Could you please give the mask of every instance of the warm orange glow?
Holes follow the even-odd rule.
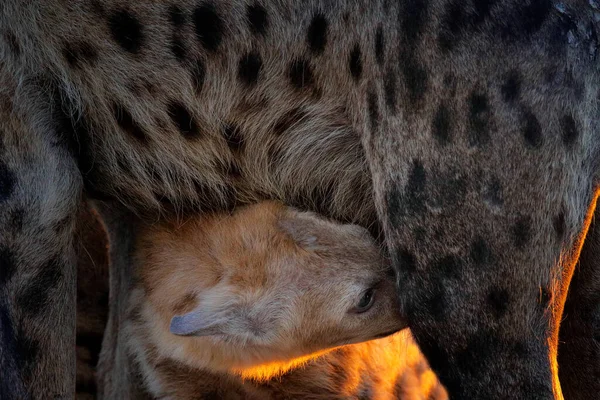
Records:
[[[362,389],[360,385],[365,382],[365,376],[377,377],[370,386],[370,398],[374,400],[394,400],[398,394],[403,399],[418,399],[427,398],[435,390],[440,390],[439,383],[433,371],[429,370],[426,365],[426,361],[407,329],[394,335],[384,338],[337,348],[330,352],[326,351],[294,359],[290,361],[270,363],[250,368],[233,371],[244,378],[262,382],[273,378],[277,379],[282,374],[292,369],[301,368],[306,364],[313,362],[319,363],[318,358],[323,357],[324,365],[333,366],[338,365],[344,369],[344,375],[336,375],[336,380],[343,378],[339,390],[339,395],[351,397]],[[315,364],[314,369],[326,375],[333,373],[330,369],[323,369]],[[445,399],[444,392],[438,392],[436,398]]]
[[[271,362],[247,368],[231,371],[245,379],[251,379],[257,381],[264,381],[281,376],[288,371],[302,366],[308,362],[321,356],[332,350],[329,349],[289,360]]]
[[[553,324],[551,328],[551,334],[548,340],[550,361],[553,383],[553,390],[555,399],[564,400],[558,376],[558,363],[557,358],[559,331],[561,321],[569,286],[584,243],[591,221],[593,217],[600,191],[600,186],[595,192],[586,214],[582,229],[571,249],[567,254],[561,254],[561,259],[563,267],[561,274],[560,281],[556,290],[552,307],[552,316]]]

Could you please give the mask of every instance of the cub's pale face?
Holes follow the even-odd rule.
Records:
[[[170,286],[187,292],[177,296],[194,299],[185,310],[171,310],[167,315],[168,321],[164,326],[170,331],[163,336],[172,348],[172,353],[182,360],[200,366],[237,372],[247,377],[266,378],[283,371],[315,355],[339,346],[387,336],[407,326],[401,317],[393,275],[367,231],[354,225],[334,224],[309,213],[303,213],[268,202],[267,207],[260,205],[249,207],[219,223],[230,226],[220,240],[218,232],[206,231],[203,244],[180,245],[180,251],[172,259],[185,264],[188,272],[170,275]],[[192,242],[199,239],[190,233],[176,239]],[[202,253],[202,257],[182,254],[195,250]],[[207,270],[212,271],[212,278],[207,278]]]
[[[332,248],[310,248],[302,254],[289,259],[269,260],[264,263],[266,275],[258,287],[246,287],[235,284],[239,281],[235,274],[225,275],[220,283],[199,295],[199,306],[190,313],[172,317],[170,328],[172,334],[207,337],[220,346],[231,346],[252,353],[261,354],[268,352],[275,358],[289,358],[347,344],[370,340],[394,333],[406,326],[400,315],[394,281],[374,247],[370,244],[362,246],[355,245],[345,257],[335,253],[328,254]]]

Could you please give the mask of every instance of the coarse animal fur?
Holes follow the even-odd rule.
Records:
[[[165,364],[181,370],[191,370],[188,377],[220,376],[227,381],[236,381],[235,377],[255,381],[246,385],[266,388],[273,381],[341,346],[388,336],[405,327],[399,311],[393,276],[378,247],[365,229],[354,225],[335,224],[309,213],[297,211],[274,202],[262,202],[235,210],[233,214],[209,214],[192,217],[183,224],[166,223],[141,227],[135,253],[137,281],[129,297],[130,317],[124,325],[124,333],[128,338],[128,352],[136,361],[146,390],[154,397],[191,398],[194,393],[168,394],[174,378],[160,372]],[[373,360],[380,359],[380,368],[373,368],[372,374],[384,379],[378,391],[392,399],[397,376],[406,366],[383,362],[382,351],[397,354],[407,336],[398,334],[401,338],[391,338],[371,345]],[[240,379],[232,388],[245,387]]]
[[[114,213],[121,205],[148,222],[174,213],[181,217],[197,212],[222,209],[263,199],[273,199],[382,231],[401,287],[400,299],[415,339],[453,399],[562,398],[556,360],[560,320],[567,291],[592,214],[597,191],[600,143],[599,136],[598,5],[597,1],[505,0],[488,1],[420,0],[286,1],[142,1],[126,3],[105,0],[29,1],[6,0],[0,14],[0,169],[1,339],[2,399],[68,397],[74,388],[75,273],[73,226],[82,195],[112,201]],[[118,305],[125,286],[110,301]]]
[[[303,358],[343,345],[365,341],[395,333],[407,326],[401,316],[391,270],[366,230],[356,225],[334,224],[306,212],[302,213],[273,202],[263,202],[235,210],[232,215],[208,214],[190,218],[181,226],[154,225],[141,230],[135,256],[140,284],[132,297],[141,321],[132,325],[138,336],[147,337],[164,357],[207,370],[236,373],[252,379],[270,379],[301,363]]]
[[[103,336],[108,316],[109,280],[109,266],[107,234],[98,214],[86,201],[82,206],[77,217],[75,236],[75,248],[77,256],[77,295],[76,330],[76,400],[92,400],[97,398],[97,386],[96,367],[99,359]]]
[[[383,398],[446,400],[447,394],[406,330],[391,337],[342,347],[304,361],[301,367],[295,368],[276,378],[259,382],[239,379],[231,374],[200,369],[166,358],[159,358],[155,346],[149,343],[144,332],[128,343],[127,350],[134,354],[141,353],[140,359],[146,363],[144,368],[138,368],[151,376],[149,386],[164,397],[173,397],[179,399],[198,399],[217,395],[223,398],[291,398],[314,399]],[[108,292],[108,280],[107,237],[97,213],[89,204],[84,204],[78,217],[76,234],[78,254],[77,315],[77,400],[97,399],[96,381],[96,370],[106,319]],[[138,397],[152,397],[143,381],[138,380]],[[130,304],[131,316],[136,316],[136,306]],[[134,318],[129,321],[129,325],[137,323]],[[201,249],[196,246],[193,250],[196,254]]]

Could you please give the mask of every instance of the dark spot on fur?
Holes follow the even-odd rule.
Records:
[[[24,313],[31,315],[35,315],[45,310],[52,290],[59,284],[62,277],[62,266],[58,256],[56,256],[47,261],[44,265],[41,265],[35,275],[28,284],[17,296],[17,302]]]
[[[130,113],[125,108],[118,104],[113,104],[113,110],[114,116],[120,128],[122,129],[132,137],[142,144],[146,144],[150,141],[146,133],[139,124],[135,121]]]
[[[11,278],[16,270],[16,260],[13,251],[9,248],[3,245],[0,245],[0,287],[4,286]]]
[[[496,20],[499,25],[500,36],[505,40],[516,41],[526,40],[532,35],[539,31],[546,20],[552,9],[552,2],[549,0],[532,0],[525,2],[516,2],[512,8],[506,6],[504,15],[499,15]]]
[[[370,91],[367,95],[367,103],[369,118],[370,126],[373,133],[378,129],[379,125],[379,118],[380,120],[378,103],[376,95]]]
[[[385,56],[384,52],[385,48],[385,38],[383,33],[383,29],[380,25],[377,29],[375,39],[375,57],[377,64],[382,65],[383,65]]]
[[[456,355],[456,364],[455,368],[471,377],[471,379],[480,379],[485,372],[489,370],[489,364],[503,359],[508,355],[513,355],[518,354],[518,357],[527,358],[524,354],[519,354],[518,349],[527,346],[517,342],[508,341],[505,337],[500,337],[492,332],[481,329],[470,338],[465,349]],[[538,397],[539,392],[529,392],[524,398],[547,398],[548,393],[542,396]],[[521,395],[516,397],[523,398]]]
[[[417,106],[427,90],[428,80],[428,75],[426,70],[414,60],[410,57],[405,60],[402,69],[406,87],[407,87],[409,100],[415,106]]]
[[[461,32],[469,22],[466,9],[463,4],[455,2],[446,3],[445,11],[440,26],[438,37],[438,41],[441,49],[445,51],[449,51],[453,49],[460,37]]]
[[[198,59],[194,65],[192,71],[192,77],[194,84],[196,93],[199,94],[203,88],[206,72],[206,68],[204,63],[202,60]]]
[[[174,35],[171,40],[170,47],[170,49],[173,54],[178,61],[181,62],[185,61],[187,55],[187,51],[184,44],[183,40],[180,36],[176,35]]]
[[[242,149],[244,143],[244,139],[238,126],[229,124],[224,127],[223,133],[229,147],[233,151],[238,151]]]
[[[426,181],[426,173],[423,164],[418,160],[414,160],[407,185],[405,189],[405,193],[408,211],[416,214],[425,211],[425,207],[426,197],[425,193]]]
[[[531,238],[532,233],[531,230],[531,217],[520,217],[512,228],[513,244],[519,249],[523,249],[527,245]]]
[[[425,169],[420,160],[414,160],[412,166],[404,192],[402,193],[399,188],[399,183],[392,184],[392,188],[387,196],[387,203],[389,210],[389,214],[393,224],[396,226],[401,226],[403,222],[403,216],[420,214],[426,210],[426,174]]]
[[[110,16],[108,21],[109,27],[112,37],[124,50],[133,54],[137,54],[140,50],[144,42],[144,36],[143,27],[138,18],[129,11],[121,9],[112,13]]]
[[[518,72],[514,71],[509,74],[501,88],[501,92],[503,100],[508,103],[512,103],[519,99],[521,88],[521,79]]]
[[[25,210],[22,208],[17,208],[10,212],[9,218],[8,220],[10,229],[14,232],[19,232],[23,230],[25,214]]]
[[[462,262],[457,256],[453,255],[447,255],[435,263],[434,268],[436,274],[439,273],[444,277],[450,279],[459,279],[461,275],[462,267]]]
[[[443,321],[447,315],[448,303],[446,292],[443,285],[439,284],[435,286],[430,297],[427,298],[426,303],[427,310],[431,313],[437,321]]]
[[[571,115],[565,115],[560,119],[560,123],[562,131],[562,136],[563,142],[565,146],[570,147],[574,144],[577,139],[579,135],[577,125],[574,119]]]
[[[414,45],[424,28],[428,10],[428,0],[408,0],[404,2],[404,9],[400,11],[401,25],[402,31],[409,46],[410,45]]]
[[[228,162],[223,170],[224,174],[235,180],[241,178],[242,176],[242,172],[238,164],[235,160],[232,160]]]
[[[1,159],[0,162],[0,203],[7,201],[12,194],[15,188],[16,184],[16,176]]]
[[[168,106],[168,113],[171,119],[182,135],[187,139],[191,139],[196,138],[200,136],[200,132],[197,124],[194,119],[190,113],[184,105],[177,101],[171,101]]]
[[[259,4],[247,5],[246,14],[249,23],[249,27],[251,32],[256,35],[264,35],[266,34],[269,23],[267,12],[263,6]]]
[[[185,24],[186,20],[186,15],[178,5],[173,4],[169,6],[168,11],[168,16],[169,20],[173,27],[178,28],[182,27]]]
[[[97,51],[92,45],[87,42],[81,41],[76,42],[69,42],[65,44],[62,51],[63,55],[70,67],[77,68],[81,68],[83,63],[87,63],[92,66],[96,61],[98,57]]]
[[[224,33],[224,27],[222,19],[218,14],[213,4],[209,3],[204,3],[195,8],[193,14],[193,20],[195,28],[195,32],[198,39],[207,50],[214,53],[218,48],[223,39]]]
[[[467,7],[463,1],[455,1],[446,4],[445,11],[440,26],[438,41],[441,49],[445,51],[451,51],[464,36],[472,36],[479,28],[488,16],[491,8],[497,0],[484,0],[482,1],[475,1],[472,8]]]
[[[22,50],[17,37],[13,32],[9,31],[8,31],[4,33],[4,37],[10,49],[14,56],[19,57],[21,53]]]
[[[416,258],[413,253],[406,249],[401,249],[396,252],[395,256],[395,260],[396,264],[398,270],[403,272],[412,273],[416,272],[417,268]]]
[[[356,81],[360,80],[362,73],[363,68],[362,66],[361,51],[358,42],[353,48],[350,54],[349,59],[349,68],[350,72],[354,79]]]
[[[309,48],[313,54],[317,55],[322,53],[324,51],[327,41],[328,22],[324,15],[318,12],[312,19],[308,29],[307,36],[307,41]]]
[[[258,81],[259,75],[262,65],[262,60],[260,56],[257,52],[251,52],[242,57],[239,62],[238,69],[238,76],[241,81],[248,86],[254,86]]]
[[[396,112],[397,98],[396,99],[397,93],[396,94],[397,86],[397,78],[396,74],[394,70],[390,68],[386,73],[384,79],[384,94],[386,105],[389,111],[393,114]]]
[[[421,359],[414,367],[415,374],[419,377],[429,370],[429,367],[425,359]]]
[[[433,121],[432,131],[434,136],[441,145],[445,145],[449,143],[451,138],[451,114],[446,104],[442,103],[438,108],[435,114]]]
[[[297,59],[292,61],[289,67],[289,78],[293,86],[299,89],[302,89],[309,86],[313,84],[313,74],[312,69],[308,61],[304,59]]]
[[[468,98],[469,110],[469,124],[470,128],[469,137],[469,142],[471,146],[477,146],[486,144],[489,139],[489,117],[490,113],[489,108],[488,99],[486,95],[473,92]]]
[[[478,237],[472,242],[470,250],[470,257],[473,263],[478,266],[485,266],[489,265],[492,261],[492,253],[490,248],[487,243],[482,237]]]
[[[562,240],[565,234],[566,230],[566,220],[564,211],[560,211],[558,215],[553,219],[553,227],[557,237],[560,240]]]
[[[522,133],[526,143],[529,147],[534,148],[538,148],[541,146],[543,138],[542,137],[542,129],[540,124],[536,116],[532,112],[525,110],[523,114],[523,124]]]
[[[502,318],[506,313],[508,309],[510,301],[510,296],[508,290],[503,288],[493,288],[489,293],[487,298],[487,302],[491,309],[493,316],[497,319]]]
[[[283,114],[275,124],[273,129],[273,133],[279,136],[285,133],[289,130],[295,127],[301,123],[306,117],[306,113],[299,107],[297,107]]]

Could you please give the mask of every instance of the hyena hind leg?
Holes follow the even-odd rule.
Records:
[[[76,164],[68,149],[53,131],[51,121],[36,118],[34,124],[29,122],[5,94],[0,91],[0,398],[4,400],[72,398],[75,390],[75,336],[76,264],[73,243],[74,222],[81,196],[82,184]],[[0,90],[7,90],[7,86],[0,78]]]

